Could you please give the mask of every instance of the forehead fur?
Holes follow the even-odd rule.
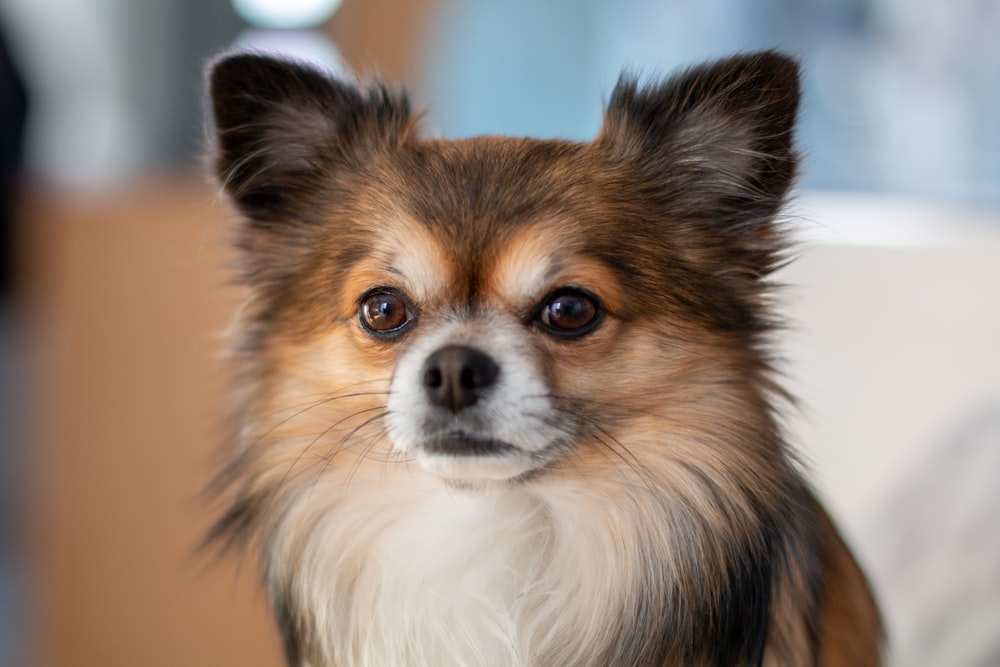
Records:
[[[570,206],[577,208],[577,217],[591,207],[588,201],[595,185],[592,158],[584,146],[565,142],[551,142],[520,139],[478,138],[455,142],[440,141],[414,142],[379,157],[375,166],[358,185],[361,195],[371,202],[422,224],[451,249],[454,255],[478,263],[508,241],[514,231]]]
[[[658,207],[628,167],[612,158],[601,145],[521,139],[479,138],[455,142],[415,142],[378,157],[364,171],[351,175],[352,206],[338,208],[350,213],[330,225],[330,234],[365,235],[369,249],[398,247],[400,257],[411,256],[416,248],[424,248],[427,263],[441,262],[456,298],[478,299],[486,286],[498,293],[527,296],[534,285],[555,287],[554,281],[574,282],[572,272],[585,265],[604,281],[635,286],[635,294],[622,307],[623,316],[631,309],[659,307],[679,289],[696,282],[696,264],[704,243],[692,237],[683,220]],[[408,249],[402,247],[412,235],[422,240]]]

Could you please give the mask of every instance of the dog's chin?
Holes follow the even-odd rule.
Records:
[[[416,449],[415,459],[424,470],[448,482],[461,486],[475,486],[482,483],[515,481],[531,474],[539,465],[537,458],[513,445],[497,440],[460,435],[456,436],[430,439],[421,443]]]

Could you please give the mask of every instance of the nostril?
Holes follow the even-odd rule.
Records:
[[[424,374],[424,385],[429,388],[439,388],[442,383],[442,375],[440,369],[435,367],[433,367],[426,370]]]
[[[466,365],[462,368],[460,380],[463,387],[467,389],[478,389],[487,387],[495,382],[498,372],[498,367],[489,356],[481,353],[469,358]]]

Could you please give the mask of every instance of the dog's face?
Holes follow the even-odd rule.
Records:
[[[347,272],[344,306],[354,353],[364,359],[371,375],[391,379],[386,403],[388,443],[435,475],[459,482],[518,479],[550,466],[572,453],[585,457],[578,444],[607,434],[615,420],[649,412],[652,387],[669,387],[683,355],[676,355],[670,367],[648,368],[647,360],[663,356],[657,349],[671,323],[664,303],[674,299],[668,287],[639,275],[625,263],[646,241],[608,223],[623,207],[601,196],[621,174],[593,148],[551,143],[480,141],[430,150],[420,158],[435,180],[404,177],[413,168],[404,161],[397,176],[403,192],[386,192],[375,187],[368,197],[382,197],[389,224],[379,221],[372,244],[379,249]],[[615,196],[638,196],[620,191]]]
[[[773,420],[766,338],[771,326],[766,278],[784,251],[776,217],[796,170],[791,138],[798,98],[797,67],[782,55],[765,53],[722,60],[645,88],[626,78],[612,92],[600,133],[591,143],[486,137],[453,142],[421,139],[405,98],[388,90],[339,81],[308,67],[255,55],[234,55],[216,62],[210,79],[218,176],[241,217],[237,239],[248,298],[237,322],[239,378],[234,453],[217,481],[227,503],[213,535],[237,542],[258,540],[265,576],[294,665],[303,650],[313,664],[448,664],[480,664],[498,650],[517,664],[757,664],[769,626],[773,562],[786,557],[778,524],[789,505],[800,508],[784,531],[807,539],[808,510]]]
[[[405,99],[390,92],[337,81],[306,67],[252,55],[230,57],[214,67],[211,92],[218,133],[217,171],[244,219],[239,240],[252,293],[244,318],[242,348],[248,355],[245,431],[263,470],[282,476],[338,474],[386,476],[386,469],[410,464],[457,485],[530,480],[552,470],[590,475],[649,440],[648,432],[682,434],[677,443],[697,442],[699,431],[718,429],[735,404],[766,414],[758,395],[766,366],[759,343],[769,324],[762,312],[763,279],[782,250],[774,220],[794,173],[791,134],[797,100],[795,65],[781,56],[766,54],[726,60],[645,89],[623,80],[612,94],[601,133],[591,144],[486,137],[456,142],[420,140]],[[760,452],[736,452],[733,460],[751,460]]]

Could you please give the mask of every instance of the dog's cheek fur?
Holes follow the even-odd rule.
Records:
[[[696,343],[633,324],[612,334],[613,356],[600,349],[599,336],[589,343],[597,350],[565,349],[553,353],[553,377],[560,395],[585,397],[580,404],[599,396],[603,422],[585,424],[578,445],[559,467],[564,483],[606,487],[619,502],[645,489],[656,489],[655,498],[635,499],[641,530],[632,538],[638,546],[629,558],[641,561],[642,589],[655,589],[661,580],[677,582],[680,588],[660,590],[660,605],[637,609],[609,655],[629,655],[632,649],[620,642],[656,645],[656,638],[642,634],[645,628],[675,627],[676,641],[658,645],[664,654],[638,653],[653,664],[696,664],[701,660],[722,664],[753,664],[753,656],[762,656],[773,604],[772,583],[783,579],[791,554],[785,553],[789,530],[803,531],[780,518],[781,504],[791,495],[782,451],[773,440],[773,422],[760,408],[765,399],[739,380],[747,375],[735,346],[730,353],[706,331]],[[789,627],[801,627],[804,619],[797,617]],[[705,636],[712,636],[712,646],[701,644]],[[734,421],[733,415],[744,415],[747,421]]]

